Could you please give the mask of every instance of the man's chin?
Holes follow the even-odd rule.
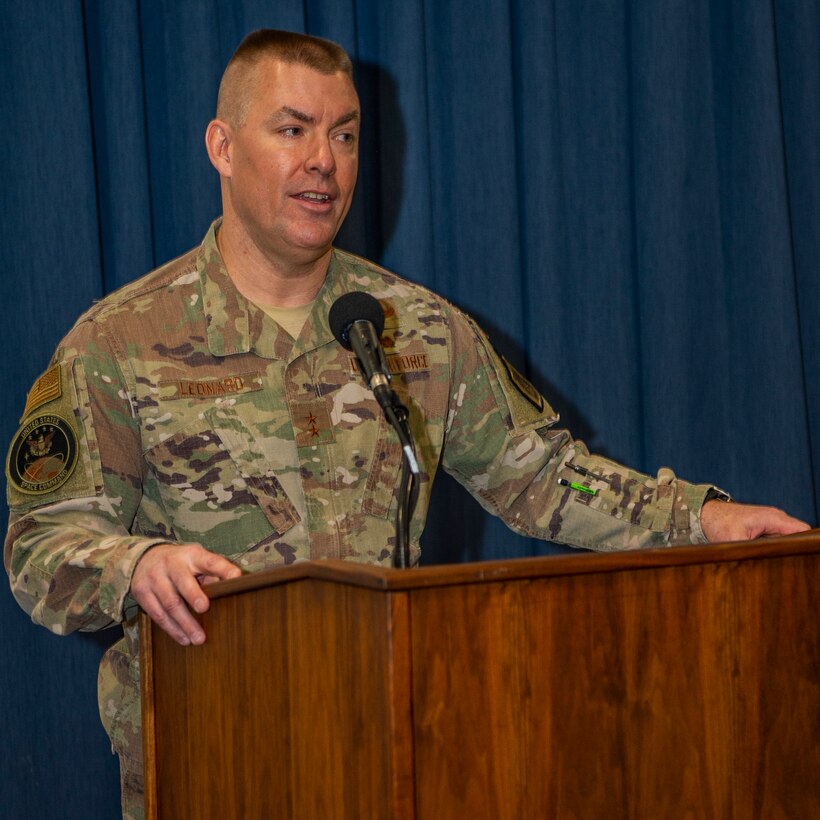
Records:
[[[329,251],[336,236],[337,230],[325,230],[318,231],[314,230],[293,232],[289,238],[289,244],[296,250],[300,250],[306,253],[320,256],[325,252]]]

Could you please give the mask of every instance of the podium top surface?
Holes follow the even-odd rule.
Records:
[[[487,583],[573,575],[579,575],[702,564],[713,564],[786,557],[820,553],[820,529],[800,534],[754,541],[603,553],[582,551],[572,554],[421,567],[403,570],[356,562],[331,559],[315,561],[303,561],[227,581],[216,582],[208,587],[208,596],[213,599],[241,593],[260,588],[291,583],[306,579],[314,579],[385,591],[395,591],[480,583]]]

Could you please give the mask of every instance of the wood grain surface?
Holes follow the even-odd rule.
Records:
[[[149,803],[149,818],[488,818],[820,818],[820,638],[815,591],[820,577],[820,539],[816,536],[729,547],[655,551],[637,556],[573,556],[399,572],[327,561],[307,564],[223,584],[202,621],[209,639],[203,647],[180,647],[144,621],[143,655],[147,782],[156,786],[156,800]]]
[[[406,601],[397,603],[392,595],[320,581],[252,591],[220,600],[202,619],[208,639],[204,646],[182,648],[155,630],[153,640],[155,748],[158,818],[318,818],[413,817],[413,772],[410,679]]]

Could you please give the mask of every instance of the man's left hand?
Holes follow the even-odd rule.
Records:
[[[705,503],[701,512],[701,525],[704,533],[710,542],[720,542],[750,540],[764,536],[787,535],[811,529],[808,524],[790,516],[781,510],[771,507],[742,504],[717,500],[710,500]]]

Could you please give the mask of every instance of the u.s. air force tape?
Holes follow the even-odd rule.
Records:
[[[20,428],[14,438],[7,461],[7,477],[16,489],[27,494],[36,495],[48,493],[62,486],[70,477],[77,463],[78,445],[76,434],[70,424],[61,416],[54,414],[43,414],[29,420]]]

